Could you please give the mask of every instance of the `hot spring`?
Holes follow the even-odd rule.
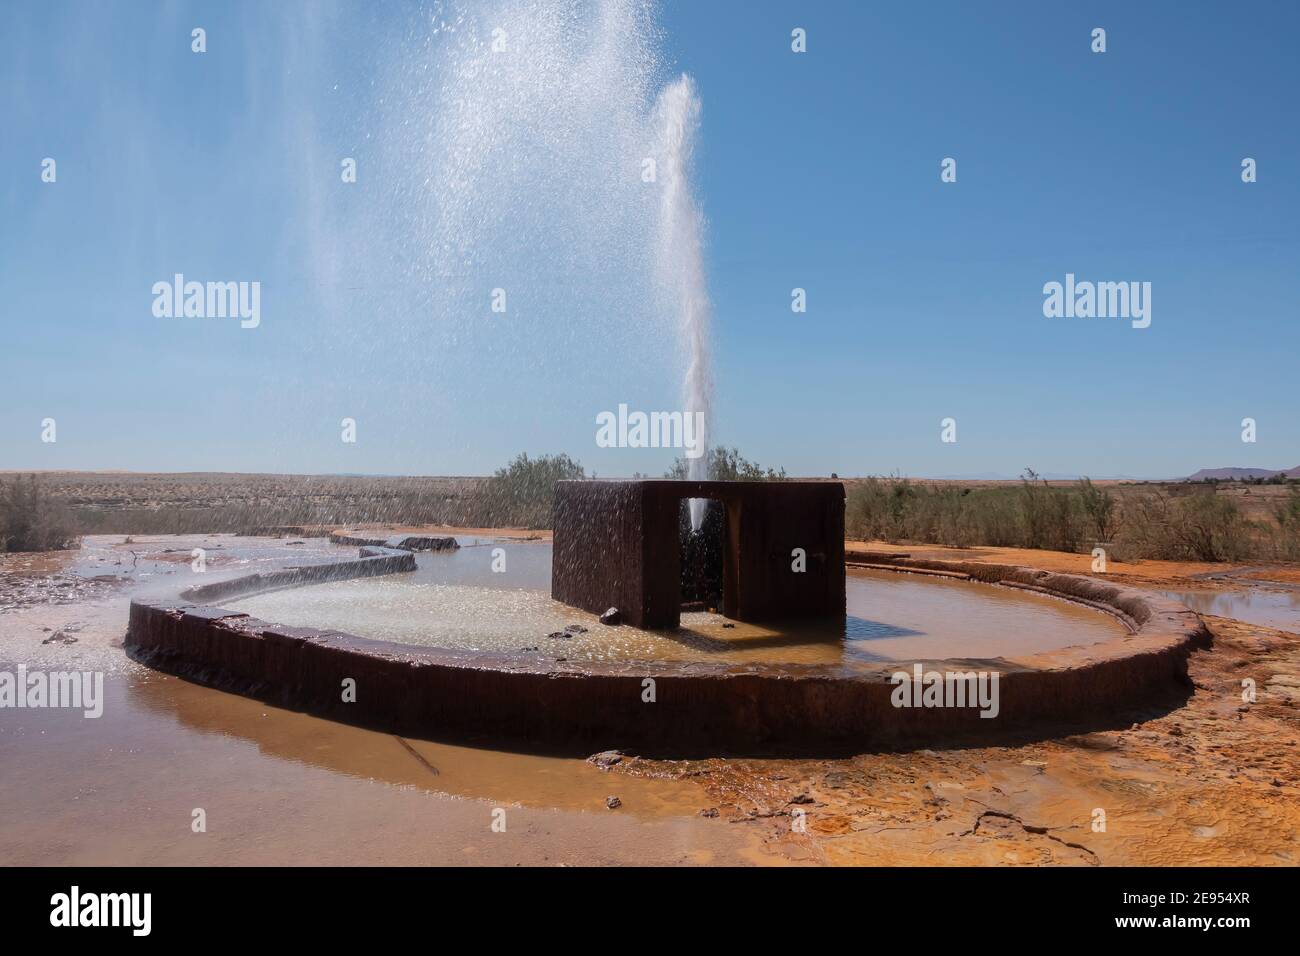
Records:
[[[125,647],[141,662],[215,686],[337,719],[418,735],[466,735],[541,745],[709,749],[947,741],[995,726],[969,707],[906,709],[893,700],[892,664],[925,661],[1002,673],[997,732],[1009,734],[1063,719],[1098,720],[1186,689],[1187,654],[1205,635],[1198,618],[1180,605],[1103,581],[1001,564],[942,569],[920,559],[881,570],[845,570],[843,486],[837,481],[709,481],[714,410],[706,231],[691,170],[703,109],[695,81],[665,63],[652,4],[639,0],[452,0],[409,10],[404,31],[347,91],[362,113],[332,116],[337,142],[303,118],[302,155],[357,155],[356,203],[312,187],[305,271],[318,306],[309,344],[317,368],[347,368],[347,409],[387,416],[386,448],[421,458],[409,469],[435,475],[449,450],[485,469],[503,445],[591,450],[601,415],[614,408],[672,409],[703,423],[705,452],[670,466],[676,481],[558,482],[552,524],[555,542],[463,538],[459,551],[430,554],[368,545],[333,564],[275,570],[186,588],[175,600],[134,601]],[[600,471],[620,475],[667,465],[596,444]],[[298,390],[306,421],[327,406],[315,384]],[[607,606],[636,627],[597,620]]]
[[[843,556],[820,555],[845,611],[770,621],[753,600],[781,584],[764,580],[766,520],[753,524],[755,497],[746,492],[739,502],[740,528],[757,543],[722,596],[732,618],[679,605],[660,627],[602,624],[595,614],[553,598],[547,588],[573,568],[574,542],[461,537],[459,550],[421,553],[387,545],[340,549],[340,560],[256,572],[187,588],[173,600],[133,600],[125,646],[132,657],[153,667],[280,706],[409,735],[582,751],[634,747],[669,753],[946,745],[964,739],[1004,739],[1058,725],[1101,726],[1187,694],[1187,657],[1208,635],[1196,615],[1172,601],[1109,582],[1022,567],[858,553],[849,563],[870,560],[876,568],[845,567]],[[613,490],[637,493],[664,519],[648,525],[647,554],[671,547],[664,530],[690,527],[679,511],[654,505],[718,489],[718,483],[661,482]],[[897,689],[910,670],[932,687],[986,680],[999,696],[987,711],[964,702],[900,704]],[[651,592],[663,598],[680,583],[660,575],[650,579]],[[618,585],[621,560],[605,565],[617,573],[588,580]]]
[[[990,585],[882,571],[851,570],[847,577],[847,618],[842,622],[803,622],[787,625],[762,625],[730,621],[715,612],[684,612],[678,629],[663,632],[601,625],[595,617],[551,599],[551,543],[462,538],[459,552],[419,555],[412,573],[311,585],[222,602],[225,608],[282,624],[334,629],[377,640],[554,661],[581,662],[649,661],[840,665],[847,668],[884,662],[960,658],[1015,657],[1066,646],[1098,643],[1126,634],[1124,626],[1112,616],[1055,598]],[[492,572],[493,548],[504,549],[508,574]]]

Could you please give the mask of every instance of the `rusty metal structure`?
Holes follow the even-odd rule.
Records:
[[[647,629],[675,628],[681,620],[681,546],[679,518],[682,499],[701,498],[716,501],[725,509],[723,537],[723,615],[733,619],[752,622],[793,618],[845,616],[844,487],[837,481],[688,481],[666,480],[561,480],[554,496],[552,598],[595,614],[616,606],[626,624]]]

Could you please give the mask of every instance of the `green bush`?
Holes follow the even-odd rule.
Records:
[[[552,504],[556,483],[561,480],[583,479],[587,477],[582,465],[563,454],[542,456],[531,460],[526,453],[519,455],[505,467],[497,470],[482,493],[481,507],[484,525],[494,527],[521,527],[531,529],[548,529],[552,523]]]
[[[1124,503],[1119,543],[1121,552],[1126,555],[1160,559],[1205,561],[1210,562],[1240,560],[1254,552],[1255,528],[1244,518],[1235,502],[1218,494],[1212,487],[1183,494],[1161,488],[1135,495]]]
[[[42,551],[75,548],[79,542],[78,536],[73,533],[71,521],[65,507],[47,496],[34,475],[28,475],[25,481],[21,476],[16,476],[4,487],[0,505],[0,551]]]
[[[737,449],[720,446],[708,450],[706,474],[709,480],[723,481],[783,480],[786,476],[784,469],[775,470],[770,468],[765,469],[761,466],[744,458]],[[683,480],[689,478],[689,464],[685,458],[678,458],[665,474],[665,478]]]
[[[1274,556],[1283,560],[1300,560],[1300,485],[1291,484],[1289,490],[1289,497],[1284,501],[1275,505],[1272,510],[1276,526],[1273,532],[1273,546]]]
[[[1093,485],[1089,478],[1083,476],[1078,485],[1078,493],[1082,516],[1088,532],[1095,542],[1110,542],[1116,533],[1118,516],[1115,498],[1108,492]]]
[[[1121,500],[1085,478],[1068,487],[1050,485],[1028,468],[1017,487],[982,487],[934,486],[873,477],[847,484],[846,529],[850,538],[938,544],[960,547],[977,545],[1051,549],[1077,553],[1105,543],[1117,559],[1144,557],[1213,561],[1239,560],[1255,552],[1268,535],[1245,519],[1232,499],[1215,496],[1213,487],[1183,493],[1161,488],[1127,495]],[[1294,493],[1289,502],[1275,509],[1274,550],[1281,554],[1300,554],[1300,494]]]

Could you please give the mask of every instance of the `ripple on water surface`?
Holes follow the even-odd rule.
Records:
[[[591,616],[550,599],[550,543],[497,541],[447,554],[419,555],[419,569],[413,573],[322,584],[253,596],[224,605],[276,623],[337,629],[365,637],[410,644],[589,661],[649,660],[842,664],[952,657],[1011,657],[1059,647],[1100,642],[1125,633],[1123,626],[1108,615],[1068,602],[1009,589],[947,579],[887,572],[853,571],[848,576],[846,622],[763,625],[730,622],[713,613],[684,613],[681,628],[667,633],[601,625]],[[506,572],[492,572],[495,547],[503,549]],[[573,625],[587,629],[561,637],[548,636]]]

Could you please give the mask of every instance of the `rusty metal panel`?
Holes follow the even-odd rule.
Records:
[[[718,500],[726,509],[724,553],[724,615],[740,620],[756,621],[798,617],[843,617],[845,610],[844,547],[844,489],[839,482],[709,482],[658,480],[560,481],[555,497],[552,597],[595,614],[617,606],[629,625],[647,628],[671,628],[679,624],[681,567],[678,534],[679,501],[694,497]],[[794,570],[795,548],[803,549],[807,563],[803,572]]]

